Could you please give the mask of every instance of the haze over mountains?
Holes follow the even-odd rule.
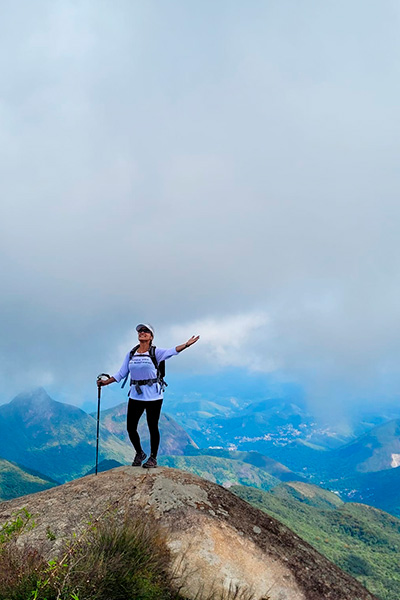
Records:
[[[268,455],[270,449],[286,446],[292,442],[301,442],[307,447],[326,450],[335,449],[353,441],[376,426],[386,422],[394,417],[400,418],[400,409],[387,411],[388,417],[381,413],[371,414],[361,411],[350,418],[336,420],[318,419],[308,410],[304,402],[299,398],[291,399],[288,393],[283,397],[271,397],[246,400],[244,396],[215,398],[207,399],[204,393],[197,397],[192,397],[183,401],[168,397],[168,411],[185,429],[200,447],[232,444],[239,450],[255,450]]]

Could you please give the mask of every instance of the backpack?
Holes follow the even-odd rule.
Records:
[[[151,345],[149,349],[149,355],[156,369],[157,373],[157,377],[158,381],[161,387],[162,392],[168,385],[164,380],[165,374],[165,360],[161,361],[158,363],[156,358],[155,349],[156,351],[156,346]],[[137,351],[141,345],[138,344],[131,350],[129,356],[129,360],[131,360],[133,356]],[[130,374],[129,371],[120,388],[124,388]]]

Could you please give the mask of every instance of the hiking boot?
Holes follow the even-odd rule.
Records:
[[[141,466],[144,468],[156,468],[157,466],[157,459],[154,457],[150,455],[150,456],[146,462]]]
[[[143,461],[146,459],[147,455],[142,451],[138,453],[137,452],[132,463],[133,468],[134,467],[140,467]]]

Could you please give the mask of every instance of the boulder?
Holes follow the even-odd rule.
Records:
[[[75,480],[55,488],[6,502],[0,503],[0,523],[11,520],[16,512],[25,507],[34,517],[36,526],[20,536],[18,543],[36,546],[49,560],[59,554],[65,542],[81,532],[93,518],[97,518],[111,510],[129,514],[145,510],[149,519],[156,519],[167,534],[168,543],[173,559],[173,568],[177,583],[189,598],[198,600],[213,590],[220,595],[230,590],[240,590],[244,593],[236,598],[250,598],[250,592],[255,600],[373,600],[373,596],[355,580],[326,559],[289,529],[264,513],[254,508],[224,488],[186,472],[165,468],[150,470],[128,467],[120,467],[109,471]]]

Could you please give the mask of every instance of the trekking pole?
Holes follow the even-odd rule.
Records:
[[[98,399],[97,420],[97,424],[96,447],[96,456],[95,471],[95,475],[97,475],[98,471],[98,460],[99,440],[99,435],[100,413],[100,407],[101,391],[101,387],[99,384],[100,381],[103,381],[111,377],[108,374],[102,373],[97,377],[98,387]]]

